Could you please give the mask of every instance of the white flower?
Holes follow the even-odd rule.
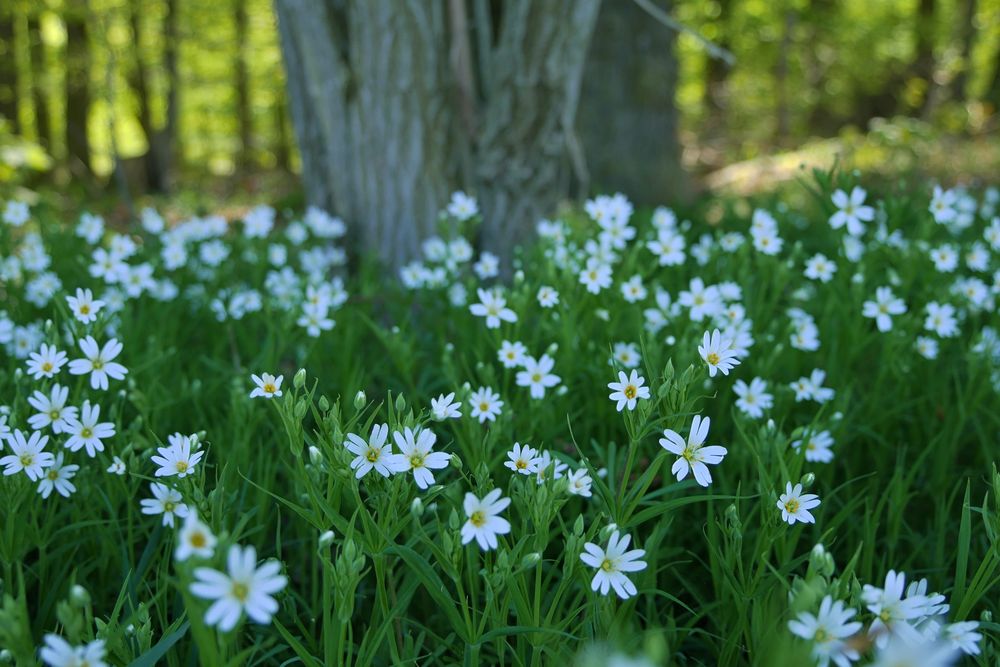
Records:
[[[384,477],[388,477],[395,473],[408,469],[409,464],[398,455],[392,453],[391,445],[387,443],[388,433],[388,424],[374,424],[368,442],[356,434],[348,433],[344,445],[356,457],[351,461],[350,466],[355,472],[356,478],[360,479],[373,469]]]
[[[435,420],[439,421],[443,421],[450,418],[453,419],[459,418],[463,415],[460,411],[462,404],[460,401],[454,401],[455,396],[455,392],[452,392],[447,395],[440,395],[436,398],[431,400],[431,412]]]
[[[505,368],[515,368],[523,364],[526,354],[526,347],[521,343],[516,341],[512,342],[507,340],[503,340],[498,354],[498,358]]]
[[[506,299],[497,291],[478,288],[477,292],[480,302],[470,306],[470,312],[477,317],[486,317],[486,327],[492,329],[501,327],[501,321],[513,323],[517,321],[517,315],[510,309],[506,307]]]
[[[839,667],[847,667],[852,662],[860,659],[859,652],[846,640],[857,633],[862,627],[862,623],[850,620],[857,614],[854,609],[846,608],[842,601],[835,601],[828,595],[822,599],[818,613],[800,612],[795,619],[789,622],[788,627],[793,634],[812,643],[812,656],[817,662],[817,667],[827,667],[831,660]]]
[[[814,369],[809,377],[801,377],[790,385],[795,392],[795,399],[797,403],[806,400],[814,400],[819,403],[823,403],[833,398],[835,393],[833,389],[821,386],[826,376],[825,371],[818,369]]]
[[[52,465],[46,469],[38,487],[38,492],[44,498],[48,498],[54,489],[64,497],[68,497],[77,490],[75,486],[70,480],[79,469],[79,465],[63,465],[64,456],[62,452],[58,452]]]
[[[554,366],[554,360],[544,353],[537,361],[529,355],[525,357],[523,363],[524,370],[519,371],[516,376],[516,385],[523,387],[529,387],[531,398],[536,399],[544,398],[546,390],[559,384],[561,380],[560,376],[550,373]]]
[[[105,471],[112,474],[120,475],[124,475],[126,471],[126,466],[123,460],[118,456],[114,456],[111,464]]]
[[[543,308],[551,308],[559,303],[559,294],[553,287],[547,286],[541,286],[537,293],[537,298],[539,305]]]
[[[682,481],[690,471],[699,485],[707,488],[713,480],[707,465],[718,465],[727,454],[727,448],[720,446],[705,446],[711,422],[709,418],[695,415],[686,441],[681,435],[670,429],[665,429],[659,443],[665,450],[678,456],[671,469],[677,480]]]
[[[975,621],[967,621],[953,623],[945,627],[944,631],[944,635],[952,647],[960,650],[967,655],[979,655],[981,651],[978,644],[982,639],[982,634],[977,631],[979,627],[979,623]]]
[[[71,436],[66,442],[64,446],[71,451],[75,452],[85,447],[88,455],[93,458],[98,451],[104,451],[104,445],[102,440],[115,435],[115,429],[113,424],[109,422],[99,422],[100,412],[100,406],[96,404],[91,405],[89,401],[85,401],[81,409],[79,417],[67,420],[65,432]]]
[[[48,633],[44,638],[44,644],[39,653],[39,658],[50,667],[108,667],[108,663],[104,661],[106,650],[104,640],[100,639],[75,647],[58,635]]]
[[[592,494],[591,490],[592,480],[586,468],[581,468],[571,473],[568,477],[569,483],[567,489],[570,494],[589,498]]]
[[[952,337],[956,336],[959,332],[957,320],[955,316],[955,308],[948,303],[940,304],[936,302],[929,302],[926,307],[927,315],[924,325],[925,329],[934,333],[943,338]]]
[[[428,429],[419,430],[415,433],[407,426],[402,433],[398,432],[393,433],[394,440],[401,453],[401,472],[412,471],[417,485],[420,489],[426,489],[435,481],[431,470],[447,468],[451,456],[442,452],[433,452],[432,448],[436,441],[436,435]]]
[[[30,218],[30,210],[27,203],[14,200],[9,200],[5,206],[2,217],[6,223],[14,227],[22,227]]]
[[[817,254],[807,260],[804,275],[811,280],[818,280],[825,283],[830,281],[838,268],[835,263],[822,254]]]
[[[892,316],[905,313],[907,309],[905,303],[900,299],[894,296],[890,288],[883,286],[876,289],[876,297],[874,301],[870,300],[863,302],[862,316],[875,319],[879,331],[886,332],[892,329]]]
[[[609,361],[610,364],[618,363],[623,367],[627,369],[637,368],[641,362],[641,356],[638,348],[635,343],[623,342],[616,342],[613,346],[612,357]]]
[[[797,521],[804,523],[816,523],[813,515],[808,511],[820,505],[820,500],[816,494],[802,494],[803,488],[801,484],[797,484],[793,487],[791,482],[787,482],[785,493],[781,494],[776,506],[781,510],[783,520],[792,526]]]
[[[834,455],[831,448],[834,443],[833,439],[828,430],[825,430],[810,434],[804,439],[805,449],[805,459],[810,462],[816,462],[827,463],[833,460]],[[792,442],[792,447],[797,450],[803,446],[803,440],[796,440]]]
[[[494,489],[481,499],[472,494],[467,492],[463,502],[463,506],[467,519],[461,530],[462,545],[467,544],[475,539],[482,550],[487,551],[497,548],[498,544],[497,536],[509,533],[511,528],[510,523],[499,515],[511,502],[509,498],[503,498],[501,489]]]
[[[839,189],[833,193],[832,200],[839,210],[830,217],[829,223],[832,228],[838,229],[846,225],[848,233],[853,236],[862,236],[866,228],[863,223],[872,221],[876,213],[872,207],[864,205],[866,194],[865,189],[855,186],[849,195],[843,191]]]
[[[658,257],[659,266],[677,266],[683,264],[685,260],[685,252],[686,243],[683,235],[672,229],[660,229],[655,239],[647,242],[646,246],[650,252]]]
[[[281,384],[283,379],[283,375],[275,376],[268,373],[263,373],[259,376],[253,373],[251,377],[256,386],[250,394],[250,398],[261,397],[269,399],[273,397],[282,397]]]
[[[755,419],[762,417],[765,410],[770,409],[773,404],[773,396],[767,392],[767,382],[756,376],[751,381],[749,385],[742,380],[737,380],[732,388],[739,398],[735,403],[737,408],[742,412]]]
[[[626,302],[631,303],[635,303],[646,298],[647,291],[642,282],[642,276],[636,275],[621,285],[622,295]]]
[[[36,431],[31,433],[30,437],[26,439],[24,433],[18,429],[14,429],[12,433],[7,436],[7,441],[12,453],[0,459],[0,465],[6,466],[4,470],[4,476],[10,476],[22,471],[27,475],[30,480],[35,481],[42,477],[45,468],[52,465],[54,461],[53,453],[43,451],[48,441],[48,437]]]
[[[526,475],[530,475],[538,472],[539,466],[543,460],[538,451],[526,444],[524,445],[515,442],[512,450],[508,452],[507,456],[508,460],[503,465],[515,473]]]
[[[67,360],[67,354],[59,350],[54,346],[43,343],[38,351],[30,353],[27,365],[27,371],[34,379],[51,378],[58,374]]]
[[[465,221],[478,214],[478,205],[476,199],[461,191],[457,191],[452,194],[451,199],[447,207],[448,214],[460,221]]]
[[[689,289],[680,292],[678,298],[679,305],[690,308],[689,316],[692,321],[701,322],[707,317],[713,317],[721,313],[724,305],[717,286],[706,286],[701,278],[693,278],[689,284]],[[669,294],[666,302],[669,304]]]
[[[175,549],[175,559],[181,563],[193,555],[202,558],[212,558],[217,540],[208,526],[200,521],[195,511],[189,511],[178,534],[177,545]]]
[[[471,406],[470,417],[478,418],[480,425],[486,421],[495,421],[497,416],[501,415],[501,409],[504,404],[500,399],[499,393],[494,393],[491,387],[481,387],[469,396],[469,403]]]
[[[90,384],[93,389],[108,390],[108,378],[119,380],[123,379],[128,371],[124,366],[113,361],[123,349],[123,345],[116,339],[110,339],[101,349],[92,335],[78,341],[79,346],[84,354],[84,358],[70,361],[69,366],[69,372],[74,375],[81,375],[90,374]]]
[[[281,564],[274,560],[267,561],[258,568],[256,564],[256,552],[253,546],[242,548],[238,545],[232,545],[228,553],[227,574],[205,566],[194,570],[196,581],[190,585],[191,592],[200,598],[214,601],[207,610],[204,618],[206,625],[217,626],[222,632],[228,632],[236,626],[244,611],[256,623],[267,624],[278,609],[277,601],[271,596],[285,588],[288,579],[280,574]]]
[[[930,360],[938,358],[939,348],[937,340],[926,336],[918,336],[915,341],[917,352],[923,357]]]
[[[647,567],[647,563],[640,560],[646,553],[641,549],[627,550],[631,539],[630,534],[622,536],[616,529],[609,538],[607,547],[603,548],[593,543],[585,543],[580,557],[583,562],[597,570],[591,582],[592,591],[597,591],[606,596],[612,587],[620,599],[627,599],[637,594],[636,586],[624,573],[640,571]]]
[[[183,498],[178,491],[158,482],[154,482],[149,485],[155,498],[140,500],[141,512],[146,515],[162,515],[163,525],[173,527],[175,517],[185,518],[189,512],[188,506],[182,502]]]
[[[28,423],[33,430],[39,431],[50,425],[55,434],[66,432],[70,423],[77,418],[77,408],[72,406],[66,407],[69,389],[58,384],[54,384],[51,390],[51,394],[47,397],[42,391],[36,391],[27,399],[29,404],[38,412],[27,419]]]
[[[181,478],[191,474],[204,455],[203,451],[192,452],[193,437],[175,433],[168,437],[169,446],[156,449],[160,455],[151,457],[152,462],[159,466],[155,473],[156,477],[176,475]]]
[[[632,370],[628,376],[622,371],[618,372],[619,381],[608,383],[608,388],[612,390],[609,399],[616,402],[616,411],[621,412],[625,407],[629,410],[634,410],[638,399],[648,399],[650,395],[649,387],[644,386],[645,379],[637,374],[637,370]]]
[[[934,639],[929,640],[919,636],[912,640],[899,637],[889,639],[882,645],[870,667],[951,667],[960,656],[959,651],[946,642],[940,642]]]
[[[907,595],[904,600],[905,582],[905,574],[891,570],[886,574],[884,589],[866,584],[862,591],[862,597],[868,609],[876,618],[869,629],[869,634],[875,639],[876,645],[882,648],[888,644],[890,636],[895,636],[908,643],[920,644],[922,636],[914,626],[926,613],[927,599],[924,595]]]
[[[709,376],[714,377],[719,370],[726,376],[732,368],[741,363],[738,351],[732,348],[732,341],[723,338],[720,330],[716,329],[710,333],[706,331],[703,336],[702,344],[697,348],[702,359],[708,364]]]
[[[612,270],[610,266],[597,258],[591,257],[587,262],[586,266],[579,274],[579,282],[584,285],[589,293],[593,294],[597,294],[604,289],[609,287],[612,282]]]
[[[99,310],[105,305],[103,301],[94,299],[91,289],[83,289],[77,288],[75,296],[67,296],[66,299],[70,309],[76,319],[82,323],[86,324],[96,321]]]

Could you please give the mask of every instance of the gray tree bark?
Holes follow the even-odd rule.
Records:
[[[584,60],[600,0],[513,0],[492,6],[475,0],[473,30],[464,27],[465,5],[413,0],[275,0],[286,70],[291,115],[302,157],[304,183],[309,201],[338,214],[355,227],[363,245],[392,265],[416,256],[421,241],[435,231],[437,214],[454,188],[473,188],[480,201],[484,217],[483,237],[490,250],[509,256],[511,247],[566,191],[567,142],[571,135]],[[477,38],[476,63],[471,63],[470,31]]]
[[[600,12],[601,39],[593,41],[587,63],[579,115],[579,129],[593,188],[602,191],[621,191],[640,204],[653,205],[688,199],[691,195],[681,162],[681,148],[678,136],[678,113],[673,99],[678,73],[675,52],[676,32],[654,19],[634,2],[606,2]]]

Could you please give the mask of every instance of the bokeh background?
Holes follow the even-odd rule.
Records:
[[[801,164],[839,164],[890,175],[919,170],[945,182],[993,177],[1000,162],[997,137],[1000,96],[1000,0],[608,0],[603,1],[590,42],[575,126],[587,167],[585,190],[623,189],[640,201],[655,203],[695,197],[707,191],[755,192],[796,177]],[[159,192],[188,207],[243,198],[295,201],[301,192],[298,176],[302,167],[290,112],[276,8],[267,0],[3,0],[0,4],[0,187],[31,193],[49,190],[106,199],[109,209]],[[475,10],[494,3],[468,0],[475,32]]]

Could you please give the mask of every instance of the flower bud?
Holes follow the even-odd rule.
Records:
[[[619,529],[616,523],[611,523],[601,530],[600,534],[602,540],[608,540],[613,533]]]
[[[295,406],[294,415],[296,419],[300,420],[304,418],[309,408],[308,402],[304,400],[300,400]]]
[[[331,407],[329,400],[326,396],[321,396],[318,402],[318,405],[321,412],[325,413],[329,411]]]
[[[809,472],[802,476],[800,481],[804,489],[808,489],[814,484],[815,480],[815,473]]]
[[[320,535],[318,540],[318,544],[320,549],[326,549],[330,547],[334,541],[335,535],[332,530],[327,530]]]
[[[89,593],[83,586],[76,584],[70,590],[70,599],[73,604],[78,607],[83,607],[90,604],[91,600]]]
[[[405,411],[406,407],[406,402],[405,398],[402,394],[398,394],[395,403],[395,407],[397,414],[401,414]]]
[[[323,462],[323,457],[322,453],[319,448],[314,445],[309,447],[309,454],[310,460],[313,465],[318,465]]]
[[[304,368],[300,368],[293,377],[293,387],[296,389],[301,389],[305,384],[307,373]]]
[[[541,554],[537,552],[532,552],[523,557],[521,564],[521,569],[527,569],[534,568],[541,560]]]
[[[13,656],[10,650],[6,649],[2,649],[4,650],[0,650],[0,662],[5,663],[13,663]]]
[[[574,523],[573,528],[573,535],[578,536],[582,536],[585,528],[583,515],[582,514],[577,517]]]
[[[355,409],[359,411],[364,409],[367,404],[367,398],[365,393],[363,390],[359,390],[356,394],[354,398],[353,404]]]
[[[424,511],[424,507],[422,499],[419,497],[415,497],[411,504],[410,511],[414,518],[419,518],[423,515]]]

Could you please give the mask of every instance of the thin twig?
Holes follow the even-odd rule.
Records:
[[[664,11],[658,7],[650,0],[634,0],[638,6],[659,22],[679,33],[685,33],[693,37],[706,51],[712,57],[723,61],[732,68],[736,61],[734,54],[726,49],[716,44],[697,31],[677,21]]]

